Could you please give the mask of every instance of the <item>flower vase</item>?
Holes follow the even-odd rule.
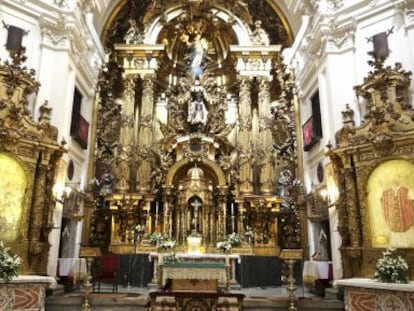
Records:
[[[136,243],[138,246],[141,242],[141,236],[142,235],[138,234],[136,236]]]

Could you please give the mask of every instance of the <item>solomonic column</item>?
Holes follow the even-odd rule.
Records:
[[[130,138],[135,142],[134,155],[134,159],[137,159],[137,166],[135,182],[135,191],[148,194],[151,190],[150,178],[151,174],[152,149],[153,131],[154,89],[153,91],[155,73],[158,67],[157,59],[165,48],[163,44],[115,44],[114,46],[118,59],[122,62],[122,66],[125,74],[138,75],[143,78],[142,95],[139,114],[136,118],[137,138]],[[127,167],[128,173],[130,165]],[[127,158],[132,159],[131,155]]]
[[[154,74],[148,74],[144,76],[143,83],[143,89],[141,105],[141,113],[139,121],[139,131],[137,149],[137,154],[139,158],[136,179],[136,191],[143,193],[151,191],[151,166],[153,155],[152,151],[153,135],[153,124],[154,102]]]
[[[252,127],[251,104],[251,82],[249,77],[245,76],[241,78],[239,96],[239,135],[237,140],[240,162],[239,180],[240,188],[240,192],[244,194],[248,194],[253,192],[253,175],[251,162],[253,158],[253,151],[251,147],[251,133]]]
[[[116,167],[114,171],[116,176],[115,190],[119,192],[126,192],[130,190],[130,175],[131,173],[130,168],[131,164],[130,162],[132,150],[134,133],[134,117],[135,95],[135,75],[127,75],[124,81],[125,83],[125,87],[122,99],[121,98],[122,104],[121,119],[119,144],[117,151],[115,165]]]
[[[266,77],[266,76],[259,79],[259,92],[258,97],[259,119],[259,136],[260,146],[257,146],[259,149],[260,158],[258,158],[260,170],[260,194],[270,194],[274,193],[274,179],[275,179],[272,160],[273,158],[271,154],[273,148],[272,145],[271,119],[270,114],[270,81],[271,77]]]

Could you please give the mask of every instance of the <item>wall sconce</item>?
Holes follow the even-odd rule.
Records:
[[[335,205],[336,201],[338,197],[338,190],[335,185],[326,185],[328,186],[321,188],[322,189],[318,190],[318,194],[322,201],[324,202],[325,206],[329,208]]]
[[[64,205],[64,201],[69,198],[73,190],[74,190],[72,185],[80,185],[80,182],[72,183],[67,183],[63,184],[59,182],[57,182],[53,187],[52,191],[56,202],[58,202]]]

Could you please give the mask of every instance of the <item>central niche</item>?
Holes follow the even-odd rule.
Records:
[[[216,226],[214,197],[213,190],[213,181],[207,178],[202,168],[195,165],[189,168],[187,172],[186,177],[178,182],[178,188],[177,203],[175,207],[175,218],[173,234],[180,243],[188,242],[187,237],[200,237],[204,244],[215,240],[215,236],[212,229]]]

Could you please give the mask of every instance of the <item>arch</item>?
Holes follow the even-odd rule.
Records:
[[[226,179],[224,174],[222,170],[219,165],[218,165],[214,162],[208,159],[204,159],[199,162],[196,162],[198,166],[202,167],[203,166],[209,169],[213,172],[217,179],[217,184],[220,186],[225,186],[226,184]],[[166,182],[166,186],[172,186],[173,184],[174,178],[179,171],[190,164],[193,164],[193,161],[187,158],[185,158],[173,164],[167,174],[165,184]]]

